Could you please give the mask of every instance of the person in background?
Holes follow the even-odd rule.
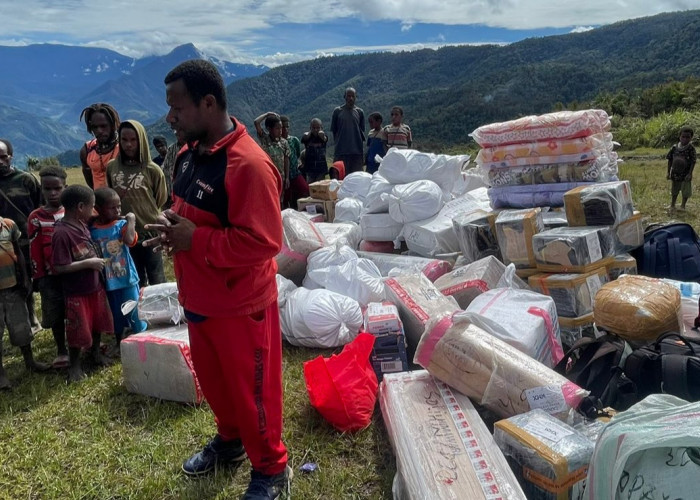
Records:
[[[368,117],[368,121],[370,128],[368,135],[367,142],[366,167],[366,172],[372,174],[378,170],[379,166],[375,159],[378,154],[381,158],[385,154],[384,139],[382,127],[383,116],[378,112],[373,112]]]
[[[322,124],[321,120],[317,118],[313,118],[310,123],[310,130],[302,135],[301,142],[305,148],[303,154],[303,162],[304,174],[306,177],[307,185],[324,179],[328,173],[328,167],[326,157],[326,146],[328,138],[322,128]]]
[[[297,202],[299,198],[305,197],[309,197],[309,188],[304,177],[300,174],[299,170],[301,151],[301,141],[295,136],[289,135],[290,121],[287,116],[281,115],[282,127],[282,138],[287,140],[290,149],[289,168],[289,173],[290,183],[289,188],[285,190],[284,206],[295,209],[297,208]]]
[[[671,190],[671,203],[668,209],[673,212],[676,208],[676,203],[679,192],[682,197],[680,210],[684,211],[688,200],[692,194],[692,176],[696,161],[696,151],[691,143],[694,133],[693,129],[689,127],[683,127],[680,132],[679,141],[676,145],[672,146],[666,157],[668,161],[667,175],[667,179],[672,181]]]
[[[162,166],[166,155],[168,146],[167,141],[165,137],[161,135],[158,135],[153,138],[153,144],[159,155],[153,158],[153,162],[159,166]]]
[[[136,232],[145,237],[154,237],[154,233],[148,233],[144,226],[155,221],[167,200],[167,190],[165,176],[161,168],[151,161],[149,144],[145,129],[139,121],[127,120],[121,123],[119,131],[120,143],[120,154],[108,164],[108,186],[116,191],[120,198],[124,212],[134,212],[136,223]],[[139,283],[141,287],[165,282],[162,254],[153,252],[137,244],[129,249],[139,276]]]
[[[385,152],[391,147],[395,147],[399,149],[408,149],[412,147],[412,135],[410,127],[402,122],[404,114],[402,108],[398,106],[391,107],[391,124],[384,127],[383,130],[383,137]]]
[[[30,250],[30,244],[27,229],[28,218],[32,211],[40,206],[41,192],[39,182],[35,176],[30,173],[14,168],[12,163],[14,150],[10,141],[6,139],[0,139],[0,216],[15,221],[21,234],[18,244],[19,249],[22,254],[27,276],[32,277]],[[29,312],[30,324],[34,333],[38,332],[41,328],[35,313],[35,302],[31,287],[26,299],[26,306]]]
[[[163,208],[166,209],[171,207],[172,203],[172,183],[173,171],[178,154],[185,144],[185,141],[181,133],[176,133],[176,141],[168,147],[165,158],[161,167],[165,176],[167,191],[167,201]]]
[[[96,103],[84,108],[80,115],[80,120],[84,120],[88,133],[95,137],[83,145],[80,151],[80,158],[82,166],[83,175],[88,186],[93,189],[107,186],[106,172],[108,163],[119,154],[118,131],[120,124],[119,114],[111,105],[104,103]]]
[[[215,66],[206,60],[189,60],[175,67],[165,78],[167,102],[170,108],[166,119],[177,132],[182,132],[189,145],[178,157],[174,175],[173,208],[164,212],[154,227],[159,237],[144,243],[148,246],[161,247],[173,255],[181,303],[187,316],[192,362],[203,392],[215,416],[217,434],[204,448],[183,463],[183,473],[193,476],[205,474],[225,465],[237,467],[248,457],[252,466],[251,479],[243,500],[276,499],[288,492],[292,471],[287,465],[287,451],[282,441],[282,344],[277,301],[275,257],[282,248],[281,212],[276,207],[283,188],[281,176],[269,157],[248,134],[244,125],[228,115],[224,81]]]
[[[45,166],[39,172],[41,191],[46,204],[34,210],[29,216],[27,226],[30,243],[30,251],[32,275],[35,284],[38,288],[41,298],[41,324],[43,328],[51,329],[57,349],[57,355],[51,366],[56,369],[69,367],[69,358],[66,345],[65,324],[65,301],[61,279],[56,273],[53,266],[53,259],[52,238],[56,222],[62,219],[64,215],[64,209],[60,201],[60,197],[66,185],[67,174],[64,169],[54,166]]]
[[[342,181],[345,177],[345,167],[342,161],[339,160],[334,162],[329,169],[329,175],[330,179]]]
[[[364,154],[365,130],[365,122],[363,110],[355,105],[357,94],[354,88],[348,87],[344,92],[345,104],[334,109],[331,122],[331,131],[333,135],[335,147],[334,154],[334,161],[343,160],[347,174],[362,170]]]
[[[291,154],[288,142],[282,136],[282,122],[279,115],[273,112],[266,112],[256,118],[254,122],[255,128],[263,150],[267,153],[277,168],[283,180],[283,185],[285,191],[290,187],[290,158]],[[261,123],[264,121],[267,132],[262,128]]]

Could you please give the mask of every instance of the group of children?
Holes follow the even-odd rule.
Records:
[[[43,371],[52,368],[68,368],[68,381],[76,381],[85,377],[81,361],[81,351],[86,350],[95,365],[107,365],[111,360],[102,354],[100,342],[103,334],[115,334],[117,347],[125,332],[137,333],[146,329],[146,323],[138,319],[137,308],[124,315],[120,305],[129,300],[139,300],[139,280],[134,263],[127,249],[138,242],[133,212],[121,217],[121,201],[116,191],[107,187],[93,189],[82,185],[66,185],[67,173],[59,167],[47,166],[40,171],[41,190],[45,204],[32,212],[27,220],[34,282],[41,296],[42,326],[52,331],[58,353],[51,366],[33,360],[31,346],[32,336],[25,299],[32,290],[17,244],[19,230],[14,222],[8,219],[0,219],[0,307],[5,309],[3,318],[9,331],[11,343],[22,350],[28,370]],[[10,388],[0,357],[0,389]]]

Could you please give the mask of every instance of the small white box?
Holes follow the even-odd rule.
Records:
[[[374,302],[368,304],[364,317],[364,330],[375,335],[393,332],[402,333],[402,326],[398,311],[395,305],[389,302]]]

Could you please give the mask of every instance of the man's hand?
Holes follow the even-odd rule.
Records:
[[[165,210],[158,218],[158,223],[145,225],[145,229],[150,230],[154,230],[160,233],[158,237],[144,241],[143,245],[147,247],[153,247],[154,251],[163,250],[169,255],[179,251],[185,251],[190,250],[192,239],[196,226],[193,222],[179,215],[171,210]]]

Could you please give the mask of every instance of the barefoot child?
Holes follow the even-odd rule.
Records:
[[[57,348],[57,355],[52,364],[52,368],[66,368],[69,364],[69,360],[65,337],[65,303],[61,279],[55,272],[52,263],[52,238],[56,222],[62,219],[64,215],[64,209],[60,201],[60,197],[65,187],[67,175],[64,169],[54,166],[45,166],[39,173],[42,194],[46,204],[33,211],[28,218],[28,234],[30,241],[30,255],[34,280],[38,285],[41,298],[41,309],[42,313],[41,324],[43,328],[51,329]]]
[[[136,245],[138,237],[135,228],[135,214],[128,212],[125,217],[121,218],[121,202],[117,192],[110,188],[100,188],[95,191],[95,207],[99,217],[90,225],[90,234],[94,242],[98,244],[105,259],[105,269],[107,297],[111,309],[117,346],[119,346],[127,328],[134,333],[145,331],[147,327],[146,323],[138,318],[138,311],[135,307],[126,317],[121,311],[122,304],[127,301],[139,301],[139,277],[133,260],[127,248]]]
[[[26,368],[31,371],[46,371],[50,365],[34,361],[31,345],[33,336],[30,324],[30,318],[26,304],[26,297],[31,291],[31,286],[22,254],[19,250],[18,242],[21,235],[19,228],[12,220],[0,217],[0,389],[8,389],[11,385],[6,375],[2,362],[2,341],[6,327],[8,331],[11,344],[19,347],[23,355]]]
[[[98,256],[86,225],[92,215],[95,202],[95,196],[89,187],[78,185],[71,185],[64,190],[60,199],[65,211],[64,219],[56,223],[52,240],[54,269],[62,278],[63,286],[66,302],[66,333],[70,362],[68,381],[72,382],[84,378],[80,357],[81,349],[90,349],[92,361],[100,365],[108,364],[108,360],[100,352],[101,333],[113,333],[113,320],[107,301],[102,274],[105,264],[104,260]]]
[[[679,192],[682,195],[681,210],[685,210],[687,201],[692,193],[692,175],[696,161],[696,152],[691,143],[694,134],[692,128],[688,127],[683,127],[680,132],[679,142],[671,148],[666,157],[668,164],[667,179],[672,181],[670,210],[674,211]]]

